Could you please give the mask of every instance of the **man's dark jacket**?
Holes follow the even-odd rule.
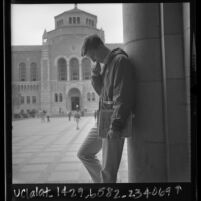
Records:
[[[128,117],[133,110],[134,104],[134,78],[133,69],[131,64],[126,53],[120,48],[115,48],[117,49],[112,50],[106,60],[105,66],[102,74],[97,74],[92,75],[92,84],[95,90],[100,97],[100,104],[99,109],[104,108],[105,104],[103,102],[113,101],[113,107],[114,111],[112,115],[110,129],[121,131],[124,127],[126,123]]]

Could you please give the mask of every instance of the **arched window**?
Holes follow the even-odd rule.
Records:
[[[62,102],[62,94],[60,92],[59,97],[59,102]]]
[[[24,63],[20,63],[19,66],[19,80],[22,81],[26,81],[26,64]]]
[[[74,58],[73,57],[70,61],[70,76],[71,80],[79,80],[79,64],[78,59]]]
[[[87,93],[87,100],[90,101],[91,99],[90,93]]]
[[[56,92],[55,95],[55,102],[58,102],[58,96]]]
[[[80,17],[77,17],[77,24],[80,24]]]
[[[84,58],[82,61],[82,68],[83,80],[89,80],[91,77],[91,62],[88,58]]]
[[[30,96],[27,96],[27,104],[30,104]]]
[[[67,67],[66,60],[64,58],[60,58],[58,61],[58,80],[61,81],[66,81],[67,79]]]
[[[21,96],[21,102],[20,100],[21,104],[24,104],[24,96]]]
[[[72,18],[70,16],[69,20],[69,24],[72,24]]]
[[[35,63],[31,63],[30,69],[30,73],[31,81],[36,81],[37,79],[37,64]]]
[[[32,96],[32,103],[35,104],[36,102],[36,96]]]
[[[95,101],[95,94],[96,93],[92,92],[92,101]]]
[[[59,20],[57,22],[57,27],[59,27],[63,25],[63,19]]]

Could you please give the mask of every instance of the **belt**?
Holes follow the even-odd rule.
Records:
[[[103,99],[103,103],[106,104],[110,105],[114,103],[113,101],[104,101]]]

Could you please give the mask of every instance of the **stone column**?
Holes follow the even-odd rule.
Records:
[[[70,64],[69,60],[65,62],[67,62],[67,81],[70,81]]]
[[[173,182],[179,181],[184,182],[190,181],[190,137],[190,110],[189,99],[188,95],[190,91],[188,85],[189,75],[190,65],[188,64],[189,56],[184,52],[189,52],[190,54],[190,49],[187,43],[190,38],[190,34],[184,39],[184,22],[189,24],[189,15],[187,15],[187,18],[183,18],[183,3],[164,3],[164,36],[165,48],[167,83],[167,111],[168,135],[169,157],[169,176],[168,181]]]
[[[82,66],[81,62],[82,63],[80,58],[79,63],[79,78],[80,82],[83,78],[81,77],[83,77],[82,74]]]
[[[187,135],[188,137],[188,120],[186,108],[186,93],[184,68],[183,59],[182,23],[182,4],[176,3],[170,4],[148,3],[136,3],[132,4],[123,4],[123,21],[125,49],[129,55],[133,64],[136,75],[136,102],[134,128],[133,138],[128,139],[128,166],[129,182],[158,182],[189,181],[189,171],[188,167],[189,163],[188,154],[189,149]]]
[[[188,115],[189,119],[188,122],[190,122],[190,112],[191,114],[190,107],[190,71],[190,4],[188,3],[183,3],[183,28],[184,46],[184,59],[185,71],[186,89],[187,87],[186,94],[187,92],[186,97]],[[190,142],[190,123],[188,126],[189,140]],[[190,146],[189,149],[190,151]]]
[[[42,110],[46,110],[49,113],[51,113],[51,99],[50,82],[50,72],[49,74],[50,69],[48,48],[48,44],[44,44],[42,48],[41,59],[41,97],[40,95],[41,103],[41,108]]]

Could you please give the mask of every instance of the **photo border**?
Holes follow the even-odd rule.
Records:
[[[193,33],[196,41],[196,36],[195,0],[187,1],[176,1],[177,2],[190,2],[191,32],[191,141],[191,182],[187,183],[149,183],[143,184],[139,183],[107,184],[12,184],[12,111],[12,98],[11,93],[12,89],[11,84],[11,20],[11,4],[33,4],[74,3],[78,3],[74,1],[67,1],[35,0],[20,0],[10,1],[3,0],[3,14],[4,18],[3,31],[4,43],[3,41],[4,63],[4,93],[4,158],[4,186],[5,200],[13,201],[15,200],[25,200],[17,197],[16,199],[13,196],[13,189],[25,189],[32,190],[37,186],[41,188],[49,187],[50,189],[54,189],[57,185],[62,187],[66,186],[71,189],[73,188],[78,190],[78,188],[83,188],[87,193],[91,189],[97,192],[101,188],[109,188],[118,189],[122,192],[126,192],[128,188],[135,189],[146,189],[147,187],[151,189],[156,185],[158,189],[160,188],[165,189],[170,186],[180,185],[184,189],[181,197],[177,197],[177,200],[189,200],[193,198],[196,201],[198,192],[197,181],[197,115],[197,73],[196,67],[192,66],[193,62],[192,55]],[[105,3],[148,3],[151,1],[145,1],[119,2],[115,1],[115,2],[110,1]],[[67,200],[66,197],[60,197],[59,200]],[[31,199],[34,200],[44,200],[44,197],[42,199],[38,197],[37,199]],[[167,3],[171,3],[175,1],[161,1]],[[103,197],[99,198],[96,197],[96,201],[97,200],[105,199]],[[79,199],[77,198],[68,198],[69,200]],[[79,2],[82,3],[93,3],[88,1],[86,2]],[[103,3],[103,1],[95,1],[98,3]],[[46,200],[54,200],[54,198],[45,199]],[[58,197],[55,197],[55,200],[58,200]],[[155,4],[159,1],[154,1]],[[172,196],[170,200],[174,199]],[[80,200],[84,200],[81,197]],[[157,200],[155,197],[153,200]],[[152,200],[151,198],[147,200]],[[141,198],[137,199],[140,200]]]

